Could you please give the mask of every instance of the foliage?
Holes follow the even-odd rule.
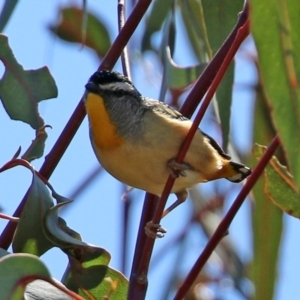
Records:
[[[300,142],[297,133],[299,129],[299,63],[295,53],[299,52],[298,20],[296,14],[300,9],[297,1],[272,3],[252,0],[250,12],[247,2],[237,1],[160,1],[140,0],[132,10],[127,21],[114,42],[110,41],[110,29],[101,18],[84,7],[69,6],[59,8],[59,19],[48,28],[53,35],[64,41],[89,47],[101,62],[99,69],[112,69],[122,53],[124,73],[130,75],[130,68],[138,61],[131,48],[125,48],[141,20],[146,27],[138,32],[139,45],[132,43],[144,60],[150,52],[162,71],[161,100],[165,100],[178,107],[186,92],[190,91],[180,111],[189,118],[201,102],[195,121],[199,123],[215,91],[216,93],[210,113],[211,127],[221,129],[223,145],[237,159],[247,159],[245,155],[231,139],[231,125],[232,89],[234,82],[234,55],[251,30],[258,53],[258,57],[251,57],[258,70],[258,82],[255,88],[256,102],[254,113],[253,140],[257,143],[270,147],[254,145],[253,157],[249,158],[256,167],[227,213],[223,213],[228,194],[234,190],[232,185],[219,186],[214,182],[215,195],[208,194],[202,187],[191,190],[190,196],[193,203],[193,213],[187,221],[187,225],[178,234],[170,247],[166,247],[160,259],[175,245],[178,249],[178,259],[168,285],[163,287],[164,293],[161,299],[169,299],[175,295],[175,299],[201,299],[207,290],[213,291],[215,295],[222,292],[222,280],[229,278],[241,299],[269,299],[273,297],[277,278],[276,271],[282,236],[283,212],[299,219],[300,162],[298,154]],[[48,181],[86,114],[81,100],[40,170],[36,171],[31,163],[44,155],[45,144],[47,140],[46,125],[39,112],[40,101],[57,97],[57,87],[54,79],[47,67],[26,71],[15,57],[9,43],[9,37],[0,34],[0,57],[5,69],[0,85],[0,98],[9,117],[13,120],[20,120],[30,125],[35,131],[36,136],[26,151],[20,156],[21,148],[0,169],[1,175],[9,169],[23,166],[31,172],[32,181],[13,217],[1,214],[9,223],[0,237],[0,288],[3,299],[23,299],[23,293],[32,293],[41,298],[47,296],[53,299],[145,299],[147,292],[147,278],[154,240],[144,235],[144,226],[151,220],[158,222],[172,183],[169,179],[160,201],[152,195],[146,195],[133,261],[130,279],[110,266],[111,255],[106,249],[82,241],[80,234],[68,227],[66,221],[58,215],[62,207],[74,205],[71,200],[58,194]],[[251,197],[256,203],[256,209],[251,211],[253,234],[253,260],[250,265],[241,258],[235,247],[233,240],[228,237],[223,239],[233,218],[254,185]],[[208,243],[203,252],[197,253],[198,259],[188,275],[177,272],[189,254],[188,235],[192,227],[200,227]],[[53,248],[57,247],[67,255],[69,264],[60,283],[52,279],[45,265],[39,257]],[[185,44],[179,46],[190,50],[195,57],[196,64],[184,67],[177,64],[175,59],[180,31],[177,24],[182,24],[186,32]],[[0,16],[0,27],[4,28],[9,20],[14,21],[12,13],[16,7],[16,1],[7,1]],[[126,231],[120,251],[128,246]],[[217,263],[219,272],[212,272],[209,267]],[[124,213],[125,230],[128,230],[128,215]],[[124,7],[120,5],[119,16],[121,25]],[[213,251],[218,259],[207,260]],[[157,36],[161,37],[161,42],[156,44]],[[7,251],[11,244],[13,254]],[[178,156],[184,158],[183,149]],[[85,183],[81,186],[86,189],[89,183]],[[277,157],[272,157],[277,148]],[[255,286],[255,296],[251,285]],[[155,200],[158,204],[155,211]]]

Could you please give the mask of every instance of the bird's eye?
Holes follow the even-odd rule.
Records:
[[[116,97],[120,97],[119,98],[124,96],[124,91],[120,89],[119,89],[115,91],[114,94]]]

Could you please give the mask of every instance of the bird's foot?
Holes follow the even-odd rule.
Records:
[[[171,173],[171,176],[174,178],[178,178],[179,176],[186,177],[187,175],[185,171],[190,169],[190,167],[188,164],[184,163],[179,163],[174,159],[172,159],[168,161],[168,167]]]
[[[146,235],[154,239],[157,238],[163,238],[165,233],[168,232],[163,228],[162,228],[160,224],[155,224],[151,221],[147,223],[145,227],[145,231]]]

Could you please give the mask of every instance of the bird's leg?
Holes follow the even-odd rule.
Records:
[[[145,227],[145,232],[149,237],[156,238],[162,238],[167,231],[158,224],[155,224],[151,221],[147,223]],[[174,209],[185,201],[188,195],[188,193],[186,189],[184,189],[179,192],[175,193],[177,197],[177,200],[165,210],[164,211],[162,215],[162,219]]]
[[[177,178],[180,176],[186,177],[187,175],[185,171],[191,169],[191,168],[188,164],[184,163],[177,163],[175,159],[174,158],[170,160],[169,160],[167,165],[170,171],[170,173],[173,178]],[[146,224],[145,229],[146,234],[150,237],[155,238],[160,238],[164,237],[164,233],[167,231],[158,224],[155,224],[151,221]],[[162,217],[163,218],[174,209],[186,200],[188,194],[187,190],[184,189],[180,191],[176,193],[177,198],[178,199],[163,212]]]
[[[175,193],[177,197],[177,200],[165,210],[164,211],[162,217],[163,218],[178,206],[183,203],[187,199],[188,193],[186,189],[184,189],[180,191],[176,193]]]

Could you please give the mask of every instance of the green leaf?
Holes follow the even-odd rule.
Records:
[[[79,264],[70,261],[71,266],[71,270],[66,273],[64,277],[64,284],[70,289],[82,296],[89,295],[91,299],[102,299],[106,296],[111,300],[127,299],[126,298],[128,287],[128,281],[123,274],[105,265],[97,264],[93,263],[88,267],[86,267],[82,270],[78,268]]]
[[[169,88],[178,89],[182,89],[186,87],[195,81],[196,81],[205,68],[207,64],[202,64],[193,66],[185,67],[181,67],[176,64],[173,60],[170,53],[169,49],[166,49],[166,61],[165,66],[166,78],[167,84]]]
[[[185,88],[191,84],[196,81],[196,80],[204,69],[207,64],[202,64],[194,66],[182,67],[176,65],[172,58],[172,53],[174,53],[175,40],[176,34],[175,19],[175,15],[173,11],[169,13],[169,14],[165,21],[163,31],[163,37],[161,45],[160,57],[164,66],[163,83],[162,81],[160,96],[159,98],[162,102],[165,97],[165,94],[168,88],[172,89],[174,90],[170,92],[180,93],[179,94],[183,92]],[[173,101],[175,98],[173,96]]]
[[[209,43],[206,29],[202,5],[201,1],[197,0],[179,0],[178,2],[182,18],[189,38],[189,42],[191,43],[193,51],[199,62],[207,62],[207,55],[211,60],[212,54]]]
[[[37,130],[44,125],[44,121],[39,114],[38,109],[38,102],[47,99],[57,97],[57,88],[54,80],[47,67],[45,67],[35,70],[24,70],[23,68],[16,60],[11,49],[8,44],[8,40],[6,36],[0,34],[0,59],[6,68],[3,76],[0,81],[0,97],[4,107],[11,119],[20,120],[31,125],[31,127]]]
[[[61,39],[68,42],[79,43],[88,47],[95,51],[99,58],[103,58],[107,52],[110,47],[111,43],[108,30],[101,19],[93,14],[85,11],[77,7],[70,6],[61,9],[59,23],[49,26],[49,29],[57,36]],[[83,21],[87,20],[87,22]]]
[[[109,296],[109,299],[126,299],[128,282],[124,275],[108,266],[110,259],[110,255],[105,249],[83,242],[78,234],[67,226],[65,221],[57,216],[60,208],[71,202],[61,202],[49,210],[46,217],[46,230],[48,238],[53,241],[53,243],[59,247],[68,255],[70,267],[67,269],[63,277],[63,282],[67,287],[80,295],[85,296],[89,294],[91,299],[103,299],[104,296]]]
[[[255,299],[273,299],[276,285],[278,259],[282,235],[283,221],[283,214],[281,210],[270,201],[267,200],[264,188],[264,179],[260,178],[254,187],[253,192],[255,199],[255,209],[252,216],[253,224],[253,261],[251,271],[251,279],[255,287]],[[257,96],[255,108],[254,131],[254,142],[268,145],[274,137],[276,133],[270,117],[270,112],[263,91],[259,86],[257,90]],[[253,166],[258,162],[254,157],[252,161]]]
[[[174,52],[175,40],[176,36],[175,32],[176,32],[174,19],[175,17],[173,11],[168,14],[168,15],[164,23],[163,29],[162,32],[162,38],[159,50],[158,52],[163,66],[165,66],[163,69],[163,73],[161,87],[159,97],[158,99],[163,102],[165,101],[165,98],[168,87],[167,81],[168,79],[166,76],[168,75],[166,71],[167,71],[166,65],[167,57],[167,52],[171,52],[170,56]]]
[[[201,0],[202,4],[204,13],[205,20],[205,24],[210,45],[213,53],[216,53],[235,25],[237,21],[238,13],[242,11],[244,2],[243,0],[234,0],[236,1],[229,0],[225,0],[221,1],[217,0]],[[193,1],[200,2],[195,0]]]
[[[269,199],[283,211],[297,218],[300,218],[300,204],[298,194],[293,179],[291,175],[287,170],[287,168],[279,163],[278,159],[274,156],[270,162],[264,173],[264,189],[265,193]],[[266,149],[266,147],[256,144],[254,148],[254,154],[258,160],[263,156]]]
[[[65,221],[61,218],[58,215],[59,210],[64,206],[72,202],[70,201],[65,201],[58,204],[50,208],[45,216],[45,234],[47,235],[48,239],[52,241],[56,246],[62,249],[70,249],[74,248],[75,249],[79,247],[85,248],[92,247],[97,247],[93,245],[82,242],[79,234],[68,227],[67,226]],[[106,259],[107,265],[111,257],[107,251],[106,255],[107,257]],[[106,250],[99,248],[103,253]]]
[[[63,277],[63,283],[71,290],[83,296],[89,295],[91,299],[103,299],[104,296],[109,296],[109,300],[118,299],[125,299],[127,294],[128,280],[119,272],[109,267],[110,255],[105,249],[83,242],[78,234],[67,226],[65,221],[57,216],[60,208],[71,202],[61,202],[50,209],[46,217],[46,230],[48,238],[56,245],[62,249],[69,256],[69,263],[70,267],[67,269]]]
[[[208,39],[213,54],[216,53],[236,24],[238,13],[242,10],[244,1],[240,0],[235,1],[229,0],[225,0],[221,1],[217,0],[213,1],[209,0],[204,0],[202,2]],[[234,78],[234,66],[232,63],[228,69],[217,90],[216,97],[218,104],[219,111],[222,127],[223,145],[226,149],[229,140],[230,126],[231,105],[232,99],[232,90]]]
[[[253,0],[251,3],[251,21],[252,31],[258,53],[258,61],[264,89],[268,103],[272,110],[272,119],[277,131],[279,132],[281,142],[286,154],[290,170],[294,177],[299,193],[300,187],[300,158],[299,154],[300,136],[298,133],[300,130],[300,89],[299,85],[300,71],[300,58],[298,54],[300,51],[300,38],[299,34],[300,22],[299,16],[300,8],[300,3],[298,0],[280,1],[265,1]]]
[[[273,299],[275,291],[278,267],[278,260],[283,228],[283,215],[281,210],[267,199],[263,191],[264,187],[263,180],[259,179],[255,186],[253,191],[255,195],[255,210],[253,213],[253,243],[254,247],[253,252],[253,259],[251,271],[251,278],[255,288],[255,295],[254,299]]]
[[[83,300],[83,298],[73,293],[56,280],[52,279],[45,265],[35,256],[28,254],[8,254],[0,260],[0,283],[1,299],[19,300],[28,299],[53,299],[68,300],[70,299]]]
[[[51,279],[50,273],[43,263],[36,257],[32,255],[26,254],[9,254],[0,259],[0,282],[1,298],[4,299],[22,300],[25,290],[27,284],[36,279],[41,278],[46,278]]]
[[[36,131],[36,136],[27,150],[22,156],[22,159],[24,159],[30,162],[35,159],[42,157],[45,147],[45,140],[46,140],[48,136],[45,130],[48,127],[52,127],[47,125],[42,127]]]
[[[235,1],[227,0],[221,2],[217,1],[206,0],[202,1],[198,0],[180,0],[179,4],[184,22],[193,51],[200,62],[207,62],[216,53],[227,37],[237,21],[237,13],[242,10],[243,4],[242,0]],[[220,120],[222,125],[223,143],[225,149],[228,145],[230,128],[230,114],[232,95],[232,90],[234,75],[234,70],[232,64],[228,69],[217,91],[217,97],[218,107],[215,105],[215,113]]]
[[[146,20],[145,32],[143,33],[142,42],[142,52],[144,52],[148,50],[152,50],[153,48],[151,44],[151,39],[154,34],[158,31],[159,31],[167,17],[168,14],[172,6],[173,0],[168,0],[160,1],[162,0],[157,0],[153,2],[152,8]]]
[[[33,177],[32,182],[25,196],[26,202],[19,221],[12,244],[14,252],[22,252],[29,253],[40,256],[54,246],[47,238],[44,232],[44,219],[47,212],[53,205],[53,201],[47,188],[43,182],[37,176],[33,171]]]

